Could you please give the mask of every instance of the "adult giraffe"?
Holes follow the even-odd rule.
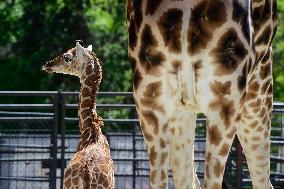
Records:
[[[168,180],[168,169],[172,167],[175,185],[176,189],[191,188],[200,188],[195,172],[193,158],[193,143],[195,138],[196,112],[203,112],[207,118],[207,133],[204,189],[220,189],[223,177],[225,165],[231,145],[235,135],[239,137],[247,159],[254,189],[260,188],[265,189],[272,188],[269,179],[269,161],[270,145],[269,141],[272,104],[272,78],[271,43],[276,29],[277,19],[276,0],[149,0],[127,0],[127,15],[129,39],[129,57],[133,71],[133,89],[142,131],[147,145],[151,171],[150,178],[152,189],[167,188]]]

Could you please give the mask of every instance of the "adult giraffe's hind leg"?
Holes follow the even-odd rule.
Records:
[[[200,189],[200,184],[196,172],[194,162],[194,142],[195,138],[196,118],[197,117],[195,113],[191,113],[181,107],[182,108],[177,108],[169,122],[168,126],[170,131],[170,165],[172,169],[174,178],[175,188],[180,189]]]
[[[254,189],[269,189],[273,188],[269,180],[270,170],[270,132],[272,112],[272,71],[271,52],[269,51],[260,63],[259,67],[256,69],[255,73],[251,78],[248,83],[246,96],[243,110],[243,114],[240,121],[240,125],[237,133],[239,137],[246,158]]]

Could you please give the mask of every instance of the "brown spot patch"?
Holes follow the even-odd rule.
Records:
[[[150,25],[146,24],[143,30],[141,38],[141,45],[140,50],[138,55],[141,65],[145,70],[146,73],[158,76],[160,74],[160,70],[158,69],[162,64],[165,60],[165,55],[161,52],[160,52],[156,49],[158,46],[158,42],[154,36],[153,35]]]
[[[145,139],[145,140],[150,142],[153,141],[153,136],[150,134],[148,132],[145,126],[145,124],[141,119],[141,124],[140,124],[143,134],[143,135]]]
[[[221,189],[222,188],[221,185],[222,184],[216,183],[215,182],[212,188],[213,189]]]
[[[254,144],[252,145],[251,146],[251,150],[255,151],[256,149],[256,147],[257,149],[259,145],[258,144]]]
[[[140,85],[143,78],[139,70],[137,69],[136,68],[133,74],[133,87],[134,91],[137,91]]]
[[[259,122],[256,120],[251,123],[249,125],[250,128],[255,129],[257,126]]]
[[[132,72],[134,72],[136,68],[137,62],[135,58],[129,55],[129,61],[131,66]]]
[[[145,92],[143,94],[144,97],[149,98],[157,98],[161,96],[162,92],[162,82],[160,81],[156,81],[158,82],[154,82],[147,85],[146,88]]]
[[[155,170],[153,171],[151,171],[150,174],[150,180],[152,184],[155,184],[156,180],[154,179],[156,179],[157,171]]]
[[[174,165],[177,169],[180,165],[180,161],[179,160],[175,158],[174,161]]]
[[[269,20],[272,15],[271,10],[271,5],[269,1],[265,0],[264,2],[265,2],[264,4],[257,7],[254,7],[252,13],[252,19],[255,32],[255,34],[259,34],[258,33],[263,25],[265,23]]]
[[[272,34],[271,26],[269,24],[264,30],[263,32],[262,30],[262,34],[256,39],[255,44],[257,46],[262,45],[266,45],[270,44],[270,42]]]
[[[177,60],[173,60],[171,64],[172,68],[171,67],[170,73],[174,74],[178,74],[179,69],[180,70],[182,63],[181,61]]]
[[[181,39],[182,21],[183,13],[180,9],[176,9],[172,8],[174,9],[170,9],[163,14],[157,22],[159,30],[162,36],[166,47],[168,47],[168,48],[170,52],[179,53],[181,52]]]
[[[223,97],[224,98],[219,98],[215,101],[210,104],[209,107],[213,109],[215,112],[215,110],[220,112],[219,114],[221,118],[224,122],[225,128],[228,128],[230,126],[232,118],[233,118],[235,112],[234,103],[233,101],[229,101],[228,99]]]
[[[209,170],[210,172],[209,167],[207,163],[205,170],[206,168],[206,177],[209,178],[210,178],[210,174]]]
[[[80,106],[82,109],[90,107],[88,108],[91,108],[93,107],[93,104],[92,104],[90,99],[84,99],[83,102],[80,103]]]
[[[152,1],[154,0],[148,0],[146,6],[146,15],[154,15],[156,11],[159,7],[160,5],[164,0],[158,0]]]
[[[259,109],[259,108],[261,105],[261,101],[258,97],[257,99],[250,103],[249,102],[249,106],[252,108],[256,108]]]
[[[159,97],[161,96],[162,92],[162,82],[160,81],[156,81],[158,82],[154,82],[147,85],[145,90],[143,94],[143,98],[141,98],[141,104],[144,105],[144,106],[160,112],[165,112],[165,111],[162,105],[159,101]]]
[[[270,62],[272,58],[271,55],[272,57],[271,49],[268,49],[266,53],[262,59],[262,64],[265,64],[269,62],[269,60]]]
[[[133,4],[133,7],[135,20],[137,31],[138,31],[141,25],[143,20],[143,16],[142,7],[143,0],[131,0]]]
[[[268,63],[264,65],[262,67],[261,65],[260,72],[260,78],[264,80],[265,79],[269,77],[271,77],[271,72],[272,74],[271,70],[272,72],[271,65],[272,64]]]
[[[219,155],[224,157],[228,155],[230,145],[229,147],[229,145],[225,143],[225,145],[224,143],[220,150]]]
[[[258,92],[258,91],[260,87],[259,83],[257,82],[259,81],[253,81],[255,82],[250,82],[249,85],[248,89],[249,91]]]
[[[250,39],[250,25],[249,21],[248,10],[241,5],[238,0],[234,0],[233,3],[233,10],[232,17],[235,22],[239,23],[242,27],[242,32],[244,36],[249,43]]]
[[[161,175],[161,179],[162,181],[166,179],[167,175],[165,171],[166,170],[162,170]]]
[[[128,34],[128,44],[132,51],[133,49],[134,51],[135,46],[136,48],[137,40],[137,34],[138,32],[136,28],[136,24],[134,19],[132,16],[129,23]]]
[[[259,141],[260,139],[260,137],[258,136],[253,136],[252,139],[254,141]]]
[[[223,171],[223,167],[218,159],[217,161],[216,159],[216,164],[214,166],[214,173],[216,177],[220,177]]]
[[[233,101],[227,101],[227,102],[225,101],[222,106],[220,111],[220,115],[223,120],[226,127],[227,127],[231,124],[231,120],[235,112],[235,110],[234,106]]]
[[[71,186],[71,179],[69,177],[68,179],[64,181],[64,187],[70,188]]]
[[[80,114],[81,116],[81,118],[80,119],[84,120],[85,118],[91,115],[92,115],[91,109],[85,109],[83,110],[82,110]]]
[[[94,74],[90,75],[88,75],[84,82],[84,84],[88,86],[93,86],[91,85],[95,84],[96,79],[96,75]]]
[[[261,94],[265,94],[268,93],[269,95],[270,90],[269,92],[269,87],[273,86],[272,85],[272,80],[270,79],[266,81],[264,81],[266,82],[262,84],[261,89]]]
[[[167,157],[168,157],[168,153],[167,152],[163,152],[161,155],[160,162],[162,166],[164,164]]]
[[[245,100],[246,101],[248,101],[256,99],[258,97],[258,93],[254,92],[256,91],[251,90],[250,91],[246,93]]]
[[[83,128],[87,128],[93,125],[92,122],[93,121],[91,117],[87,118],[87,119],[83,121]]]
[[[72,183],[73,185],[77,185],[79,182],[79,178],[77,177],[73,179],[72,178]]]
[[[93,70],[93,68],[91,64],[88,64],[87,68],[85,69],[86,73],[86,75],[88,75],[92,74]]]
[[[160,141],[160,146],[162,149],[166,147],[166,143],[164,139],[161,138]]]
[[[250,130],[246,128],[243,130],[247,135],[249,133],[250,131]]]
[[[206,172],[205,170],[206,174],[206,177],[209,178],[210,178],[210,169],[208,163],[209,165],[212,157],[212,156],[211,152],[206,152],[206,163],[205,161],[206,167]]]
[[[150,125],[153,129],[153,133],[156,135],[158,134],[159,130],[159,123],[158,119],[155,114],[151,111],[144,111],[143,110],[142,115],[146,121],[149,127]]]
[[[226,22],[227,19],[226,10],[225,6],[223,2],[219,0],[208,0],[206,1],[204,0],[197,5],[191,10],[192,14],[189,23],[189,28],[187,37],[188,43],[188,52],[191,56],[192,55],[199,52],[206,47],[209,41],[211,41],[212,37],[212,32]]]
[[[238,77],[238,88],[241,93],[245,88],[247,83],[247,74],[248,74],[247,70],[247,66],[245,65],[242,70],[242,74]]]
[[[154,146],[150,148],[149,156],[150,164],[153,166],[157,165],[156,164],[157,157],[157,153],[154,147]]]
[[[203,69],[202,60],[201,62],[200,60],[195,62],[194,61],[193,66],[195,76],[195,80],[197,83],[199,76],[200,78],[200,74],[202,67]]]
[[[132,15],[133,7],[133,2],[132,1],[134,0],[127,0],[127,4],[126,11],[127,15],[126,16],[128,22],[130,19],[131,13]]]
[[[215,144],[213,145],[218,146],[222,138],[221,133],[216,125],[213,125],[208,127],[209,140],[210,144]]]
[[[168,123],[167,123],[163,125],[162,130],[163,133],[167,133],[166,132],[168,128]]]
[[[216,57],[215,58],[215,62],[214,60],[213,62],[215,66],[215,74],[221,76],[230,74],[234,72],[239,65],[244,59],[248,53],[247,49],[244,46],[244,45],[239,38],[237,33],[234,28],[230,28],[220,39],[216,46],[211,52],[212,56]]]
[[[87,96],[91,96],[91,92],[90,92],[89,88],[85,87],[80,91],[82,92],[82,96],[86,97]]]
[[[219,97],[224,97],[222,96],[227,95],[231,94],[231,81],[228,81],[224,83],[222,83],[218,81],[215,81],[210,83],[210,87],[212,91],[215,95]]]

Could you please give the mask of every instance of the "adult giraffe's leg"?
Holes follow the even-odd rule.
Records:
[[[270,129],[272,113],[272,68],[271,55],[269,51],[260,63],[259,67],[256,69],[255,73],[248,82],[246,98],[245,97],[244,109],[243,114],[240,121],[240,125],[237,132],[246,157],[249,170],[251,176],[254,189],[266,189],[273,188],[269,180],[270,170]]]
[[[237,126],[238,115],[240,110],[240,103],[241,96],[239,90],[233,90],[237,88],[237,83],[232,81],[228,80],[223,81],[217,77],[213,77],[208,79],[199,79],[197,84],[203,84],[209,87],[205,88],[201,88],[198,86],[197,95],[201,110],[204,112],[207,120],[206,133],[206,142],[205,165],[204,185],[204,189],[221,189],[225,167],[229,152],[237,130],[236,128]],[[205,95],[199,95],[201,94],[207,94]]]
[[[182,108],[176,108],[175,112],[170,120],[168,125],[170,132],[170,165],[172,169],[174,178],[175,188],[180,189],[200,189],[200,184],[198,179],[196,173],[194,162],[194,142],[195,138],[196,118],[197,117],[195,113],[191,113],[181,107]]]
[[[229,126],[225,126],[223,120],[217,115],[211,114],[213,115],[207,115],[206,141],[205,165],[204,185],[204,189],[222,189],[222,184],[224,172],[228,156],[236,131],[235,127],[231,125]]]
[[[142,130],[146,145],[150,162],[150,181],[151,189],[167,189],[168,187],[169,154],[169,133],[168,129],[169,115],[171,111],[169,107],[174,106],[170,103],[173,102],[167,97],[167,93],[165,92],[166,84],[163,79],[158,78],[154,79],[145,78],[141,80],[139,88],[135,87],[136,85],[134,81],[134,98],[136,102],[136,106],[140,122],[141,130]],[[134,78],[137,73],[137,69],[135,74],[134,72]]]

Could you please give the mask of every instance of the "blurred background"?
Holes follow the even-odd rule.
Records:
[[[139,127],[132,96],[131,71],[127,56],[127,34],[125,18],[125,0],[0,0],[0,163],[0,189],[22,189],[61,188],[64,169],[66,165],[75,151],[79,137],[77,114],[78,93],[73,91],[79,91],[79,80],[75,77],[58,74],[48,74],[41,71],[42,65],[55,56],[75,46],[75,40],[80,39],[84,41],[83,46],[93,45],[93,50],[102,61],[103,71],[103,79],[98,100],[98,113],[104,118],[105,126],[103,130],[109,139],[112,155],[116,165],[116,180],[118,189],[149,189],[149,167],[146,149]],[[274,62],[273,66],[274,88],[274,108],[272,125],[271,168],[272,179],[275,187],[284,189],[284,103],[284,67],[284,1],[278,0],[279,22],[278,30],[273,43],[273,51]],[[235,142],[226,169],[224,188],[251,189],[251,183],[247,167],[239,145]],[[205,118],[200,114],[198,121],[195,158],[197,166],[198,175],[202,180],[204,168],[205,132]],[[172,179],[168,188],[173,188]],[[37,92],[39,91],[53,91],[51,92]]]
[[[0,60],[1,64],[0,75],[0,90],[78,90],[79,84],[76,78],[63,76],[60,74],[47,74],[41,71],[41,66],[48,60],[70,48],[75,47],[75,40],[79,39],[83,40],[85,46],[92,44],[94,50],[103,63],[103,67],[104,73],[101,88],[102,91],[131,91],[131,71],[127,56],[127,37],[125,19],[125,1],[119,0],[48,0],[44,1],[32,0],[0,0]]]

